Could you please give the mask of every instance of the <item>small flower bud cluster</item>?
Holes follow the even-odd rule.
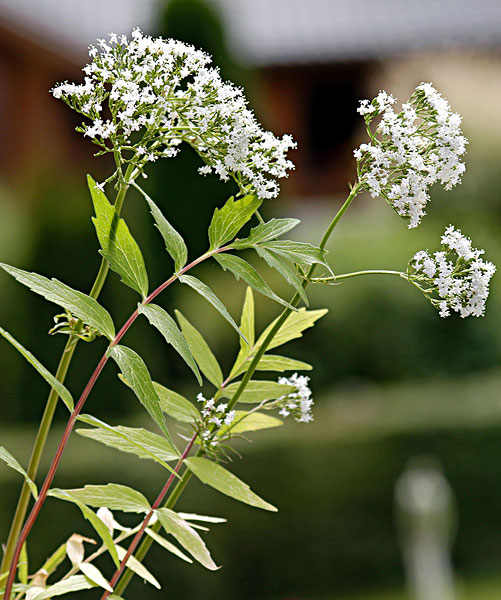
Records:
[[[462,235],[460,231],[449,225],[441,239],[442,246],[441,250],[431,255],[425,250],[416,253],[409,263],[407,275],[410,280],[416,283],[430,300],[440,311],[440,316],[445,317],[449,316],[451,310],[459,313],[461,317],[474,316],[483,316],[485,311],[485,303],[489,293],[489,282],[496,269],[495,265],[480,258],[484,251],[473,248],[470,239]]]
[[[274,178],[285,177],[294,164],[286,158],[287,151],[296,145],[288,134],[280,139],[262,129],[249,109],[242,91],[231,83],[222,81],[218,70],[209,66],[210,56],[178,40],[146,37],[139,29],[134,29],[131,41],[125,36],[110,35],[109,41],[98,40],[98,48],[90,47],[91,62],[83,69],[85,75],[84,84],[61,83],[52,90],[53,95],[90,120],[91,124],[83,124],[78,130],[102,148],[102,152],[119,152],[124,160],[132,160],[140,169],[161,157],[174,157],[179,151],[179,145],[184,141],[193,147],[206,164],[198,170],[204,175],[214,172],[223,180],[234,178],[242,191],[257,194],[261,199],[278,196],[279,187]]]
[[[421,83],[399,113],[394,113],[395,98],[383,91],[371,102],[362,100],[357,111],[364,117],[372,142],[362,145],[353,152],[357,162],[359,183],[374,197],[383,196],[399,215],[409,219],[409,229],[419,225],[429,199],[428,188],[439,181],[447,191],[457,184],[466,168],[460,158],[466,151],[467,140],[461,133],[461,116],[452,112],[448,103],[429,83]],[[370,122],[377,117],[381,117],[374,134],[370,128]]]
[[[313,421],[312,408],[314,402],[311,396],[311,391],[308,385],[309,377],[300,375],[294,373],[290,378],[284,377],[279,378],[278,383],[285,385],[294,386],[295,390],[288,394],[279,398],[274,404],[280,408],[279,415],[286,417],[292,414],[297,422],[307,423]]]
[[[201,413],[203,421],[200,424],[200,435],[202,440],[214,447],[217,443],[215,436],[216,430],[224,425],[229,426],[233,421],[236,414],[234,410],[227,412],[227,403],[220,403],[216,405],[214,398],[206,399],[200,392],[197,396],[197,401],[203,403]]]

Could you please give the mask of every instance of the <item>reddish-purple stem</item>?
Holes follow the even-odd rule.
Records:
[[[96,368],[88,382],[69,418],[48,472],[37,499],[21,531],[15,548],[3,597],[4,600],[10,600],[17,565],[22,547],[28,536],[45,501],[56,472],[64,450],[75,423],[85,403],[108,359],[108,349],[118,344],[138,316],[138,309],[136,309],[119,331],[100,360]],[[203,255],[184,267],[176,274],[172,276],[157,288],[143,301],[145,305],[149,303],[181,275],[212,255],[231,249],[230,247],[224,247]]]
[[[122,560],[119,567],[115,572],[110,582],[110,586],[114,588],[127,565],[127,562],[135,550],[141,539],[143,534],[151,519],[155,510],[159,508],[165,497],[176,475],[172,473],[153,504],[149,512],[146,516],[140,528],[133,539],[128,549],[126,554]],[[188,455],[196,439],[198,433],[194,433],[192,437],[175,467],[173,472],[178,473],[184,461]],[[106,600],[111,592],[106,590],[100,600]]]

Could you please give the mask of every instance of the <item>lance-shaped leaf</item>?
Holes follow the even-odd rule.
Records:
[[[308,370],[312,370],[312,366],[305,362],[278,355],[263,355],[255,369],[259,371],[272,371],[276,372]],[[248,361],[251,359],[247,359],[239,368],[236,368],[234,372],[232,370],[232,377],[236,377],[247,370],[248,366]]]
[[[0,460],[4,461],[9,467],[21,474],[24,478],[35,500],[38,498],[38,492],[37,487],[28,475],[24,468],[18,462],[4,447],[0,447]]]
[[[152,382],[160,400],[161,410],[177,421],[188,423],[193,423],[201,419],[201,415],[193,403],[181,395],[156,382]]]
[[[247,384],[243,392],[238,398],[238,402],[249,403],[253,403],[276,399],[291,393],[295,388],[292,386],[281,384],[273,381],[257,380],[250,380]],[[231,399],[239,387],[241,382],[235,382],[226,387],[223,391],[223,396]]]
[[[147,368],[144,362],[139,355],[129,348],[121,345],[115,345],[109,349],[109,354],[117,363],[127,383],[132,389],[152,418],[159,426],[171,445],[174,445],[165,423],[158,396],[155,391]]]
[[[50,490],[52,495],[59,494],[68,495],[86,505],[97,507],[105,507],[111,510],[120,510],[124,512],[142,513],[150,511],[150,505],[144,495],[130,487],[118,484],[110,484],[103,485],[87,485],[83,488],[67,489],[63,490],[59,489]]]
[[[214,570],[218,569],[211,556],[204,542],[198,533],[183,519],[175,512],[166,508],[161,508],[155,511],[161,524],[167,533],[173,535],[182,546],[199,562],[205,567],[210,570]]]
[[[119,558],[110,532],[108,528],[105,524],[89,507],[67,490],[61,490],[56,489],[48,491],[48,495],[66,501],[74,503],[81,511],[84,516],[91,524],[107,548],[113,560],[117,567],[119,566]]]
[[[193,289],[203,297],[218,310],[219,313],[225,318],[241,337],[246,338],[235,322],[222,302],[206,284],[194,277],[189,275],[184,275],[179,277],[180,282],[187,285]]]
[[[164,216],[161,211],[151,198],[139,186],[135,186],[144,196],[149,206],[152,215],[165,243],[166,250],[173,259],[175,263],[175,270],[178,271],[186,265],[188,252],[186,245],[182,237],[167,220]]]
[[[193,563],[192,559],[185,554],[180,550],[173,544],[160,535],[150,528],[146,528],[145,533],[150,536],[152,540],[176,556],[189,563]]]
[[[41,571],[47,572],[48,576],[52,574],[57,568],[66,558],[66,545],[67,544],[63,543],[47,558],[45,562],[42,566]]]
[[[254,289],[264,295],[289,308],[295,309],[284,300],[275,294],[261,276],[249,263],[237,256],[226,254],[217,254],[212,257],[221,265],[223,269],[231,271],[237,280],[242,279],[248,283]]]
[[[279,237],[293,228],[301,222],[296,219],[287,219],[272,219],[266,223],[262,223],[251,229],[249,236],[244,239],[235,241],[232,245],[235,249],[241,249],[248,248],[260,243],[275,239],[275,238]]]
[[[200,385],[202,385],[202,381],[199,370],[191,352],[188,344],[182,334],[173,318],[162,308],[158,305],[152,304],[144,305],[139,303],[138,308],[138,312],[145,315],[151,325],[157,328],[167,342],[172,345],[188,365],[195,375]]]
[[[229,425],[223,425],[218,431],[218,435],[221,436],[228,432],[228,431],[234,434],[277,427],[283,425],[283,421],[276,417],[258,412],[235,411],[235,416],[233,422]]]
[[[28,361],[59,395],[70,411],[72,411],[74,407],[73,399],[70,393],[65,386],[54,377],[35,357],[6,331],[0,327],[0,334],[17,349],[24,358]]]
[[[126,566],[132,571],[158,589],[161,589],[161,586],[154,576],[146,569],[146,567],[134,557],[131,555],[127,561]],[[124,559],[127,552],[125,549],[117,545],[117,550],[121,561]]]
[[[255,507],[276,512],[277,508],[262,499],[253,492],[248,485],[220,465],[201,457],[193,457],[186,459],[185,463],[188,467],[200,481],[235,499]]]
[[[81,415],[78,419],[97,428],[90,429],[78,429],[77,432],[81,436],[89,438],[126,453],[134,454],[140,458],[145,459],[151,459],[157,462],[167,469],[172,472],[171,468],[166,462],[178,459],[179,455],[178,451],[163,437],[145,429],[120,426],[111,426],[90,415]]]
[[[41,275],[29,272],[1,263],[0,267],[32,291],[42,296],[49,301],[67,309],[82,321],[105,335],[111,340],[115,335],[115,328],[110,314],[93,298],[64,284],[53,278],[49,279]]]
[[[101,246],[101,252],[108,262],[112,270],[119,274],[123,282],[136,291],[144,298],[148,295],[148,278],[143,257],[137,243],[131,234],[124,220],[118,216],[115,209],[108,200],[103,192],[92,178],[88,175],[88,183],[92,198],[96,215],[92,220],[95,226],[98,239]]]
[[[223,377],[221,369],[214,355],[210,349],[207,343],[201,334],[180,312],[176,310],[176,315],[182,330],[184,336],[188,342],[192,353],[200,369],[207,378],[215,387],[219,387],[223,381]]]
[[[22,546],[18,564],[18,573],[19,579],[22,584],[28,584],[29,561],[28,560],[27,544],[25,541]]]
[[[99,570],[99,569],[92,564],[82,562],[79,566],[80,571],[89,579],[94,583],[110,592],[114,591],[113,590],[106,579]]]
[[[65,595],[69,593],[89,589],[96,587],[96,584],[89,579],[84,575],[74,575],[62,581],[56,583],[39,592],[41,593],[32,596],[33,600],[49,600],[55,597]]]
[[[308,310],[304,308],[300,308],[297,312],[290,314],[269,345],[268,350],[277,347],[294,339],[302,337],[302,332],[306,329],[313,326],[317,320],[327,313],[327,309],[312,310]],[[277,319],[275,319],[262,333],[255,345],[255,351],[262,345],[268,334],[275,324]]]
[[[274,269],[295,289],[306,306],[310,305],[303,286],[303,281],[299,276],[296,268],[279,255],[271,250],[256,245],[255,249],[257,253],[270,267]]]
[[[241,348],[245,349],[251,347],[255,341],[255,316],[254,299],[252,289],[253,288],[247,287],[243,306],[242,310],[240,327],[247,341],[241,339],[240,342]]]
[[[210,250],[218,248],[228,241],[232,240],[239,231],[245,225],[262,203],[262,200],[253,195],[249,195],[235,201],[232,196],[220,210],[216,208],[209,228],[209,232]]]
[[[309,265],[317,263],[325,266],[331,271],[325,260],[326,251],[309,243],[286,240],[263,242],[262,247],[273,251],[296,263],[305,265]]]

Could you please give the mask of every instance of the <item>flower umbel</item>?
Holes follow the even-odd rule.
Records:
[[[280,377],[277,382],[284,385],[294,386],[295,390],[271,403],[267,407],[279,408],[279,414],[284,417],[292,415],[297,422],[307,423],[313,421],[312,408],[314,402],[311,396],[311,391],[308,384],[309,377],[295,373],[290,377]]]
[[[438,308],[442,317],[449,316],[451,310],[459,313],[461,317],[474,316],[483,316],[485,311],[485,303],[489,293],[489,282],[496,269],[495,265],[480,258],[484,251],[472,248],[471,240],[463,235],[451,225],[445,231],[441,239],[442,248],[432,255],[427,251],[423,250],[416,253],[409,263],[407,273],[408,279],[420,287],[432,304]]]
[[[394,113],[395,98],[383,91],[371,102],[362,100],[358,111],[365,119],[367,129],[372,142],[361,146],[353,152],[356,159],[359,183],[374,197],[382,196],[400,216],[409,219],[409,229],[419,225],[429,199],[428,188],[439,181],[447,191],[457,184],[466,168],[460,157],[465,153],[467,142],[460,129],[461,115],[452,112],[448,103],[429,83],[421,83],[399,113]],[[371,121],[377,117],[381,117],[375,131],[370,130]]]
[[[98,48],[90,47],[91,62],[84,68],[85,78],[83,84],[61,83],[52,90],[54,97],[63,99],[68,105],[91,121],[77,129],[100,147],[102,153],[113,152],[124,162],[133,162],[140,172],[146,163],[155,161],[160,157],[174,157],[179,151],[178,146],[184,141],[193,147],[207,165],[200,168],[200,173],[204,175],[214,172],[223,180],[234,178],[242,192],[254,193],[262,199],[278,196],[279,187],[274,178],[285,177],[294,164],[286,158],[287,151],[296,146],[291,137],[285,134],[281,139],[262,129],[249,109],[242,90],[231,83],[222,81],[218,70],[210,66],[210,56],[185,43],[170,39],[152,38],[135,29],[129,41],[126,36],[110,35],[109,41],[98,40]],[[110,118],[104,116],[108,111]]]

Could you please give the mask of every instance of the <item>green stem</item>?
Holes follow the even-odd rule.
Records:
[[[233,408],[255,371],[260,359],[279,330],[291,312],[293,308],[286,308],[279,317],[255,355],[236,392],[228,404],[227,413]],[[320,243],[320,249],[324,249],[338,222],[361,190],[361,186],[357,183],[352,189],[348,197],[331,222]],[[167,508],[173,508],[192,476],[191,470],[186,469],[164,505]],[[114,589],[114,593],[120,596],[128,585],[134,574],[131,570],[127,569],[124,573]],[[139,562],[143,561],[153,542],[152,538],[145,538],[136,553],[135,557]],[[294,307],[299,303],[301,297],[297,292],[289,303]],[[316,264],[312,264],[305,279],[311,278],[316,268]],[[151,528],[157,533],[161,527],[158,520]],[[309,283],[306,279],[302,284],[305,289]],[[204,453],[199,450],[196,456],[200,456]]]
[[[52,422],[59,396],[55,390],[51,389],[34,444],[27,469],[28,476],[33,480],[36,478],[41,458]],[[17,540],[22,528],[30,501],[31,493],[26,482],[22,486],[0,568],[0,573],[6,571],[11,563]],[[75,350],[79,340],[76,336],[68,339],[62,354],[55,376],[58,381],[64,383]],[[99,296],[107,276],[109,269],[107,261],[103,258],[97,275],[89,295],[95,299]],[[133,165],[130,165],[125,174],[124,181],[118,191],[115,202],[116,212],[120,213],[129,186],[128,182],[133,170]],[[77,322],[76,327],[82,326],[82,322]]]
[[[404,272],[389,270],[365,270],[363,271],[359,271],[345,274],[337,275],[333,279],[333,281],[336,281],[353,277],[361,276],[366,275],[380,274],[397,275],[407,280],[407,276]]]

